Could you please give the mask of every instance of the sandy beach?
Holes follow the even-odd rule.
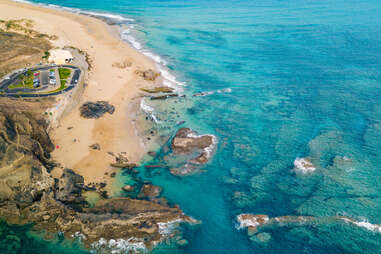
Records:
[[[136,70],[155,69],[155,63],[118,38],[118,34],[102,21],[91,17],[22,3],[0,0],[0,20],[27,18],[34,21],[34,29],[49,35],[55,35],[59,38],[51,42],[57,47],[71,46],[86,52],[91,62],[91,68],[85,78],[85,88],[83,94],[75,107],[61,118],[57,126],[51,128],[50,135],[54,144],[59,147],[52,154],[54,160],[64,167],[70,168],[85,177],[85,183],[108,181],[104,173],[114,170],[109,165],[115,160],[108,152],[116,154],[125,153],[130,162],[138,162],[145,153],[145,148],[133,124],[129,105],[132,99],[138,97],[139,87],[147,86],[149,83],[136,74]],[[106,101],[115,106],[115,113],[107,114],[97,120],[81,118],[78,107],[83,103],[89,101],[95,102],[101,100]],[[133,63],[130,67],[122,68],[115,66],[126,61]],[[88,147],[95,143],[99,144],[101,150],[93,150]]]

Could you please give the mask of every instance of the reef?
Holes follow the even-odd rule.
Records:
[[[50,153],[55,148],[46,131],[47,123],[35,115],[10,109],[0,108],[0,117],[0,217],[8,223],[22,225],[26,224],[33,225],[33,229],[52,237],[62,235],[69,239],[73,238],[81,241],[86,248],[95,249],[100,253],[124,253],[128,251],[137,251],[141,249],[151,249],[158,243],[175,236],[171,233],[163,233],[163,228],[172,223],[195,222],[192,218],[185,215],[178,206],[170,206],[149,199],[160,195],[161,188],[147,185],[142,191],[149,198],[144,200],[122,197],[101,199],[92,206],[87,202],[83,194],[87,191],[96,188],[99,192],[103,186],[90,187],[85,185],[83,177],[70,169],[64,169],[61,177],[57,179],[50,174],[51,170],[56,166],[50,159]]]
[[[96,102],[87,102],[83,104],[80,108],[80,113],[82,117],[87,118],[91,118],[96,119],[101,117],[106,113],[113,114],[115,110],[114,106],[105,101],[98,101]]]
[[[270,218],[268,215],[258,214],[241,214],[236,217],[238,224],[238,229],[247,229],[247,233],[251,240],[256,243],[266,244],[271,238],[271,234],[267,232],[263,232],[272,227],[297,226],[305,225],[306,226],[311,226],[315,227],[319,225],[336,223],[340,223],[344,225],[347,225],[360,227],[372,232],[377,233],[381,233],[381,225],[377,224],[373,224],[367,221],[359,221],[352,218],[347,217],[343,216],[327,216],[323,217],[305,216],[284,216],[274,217]]]

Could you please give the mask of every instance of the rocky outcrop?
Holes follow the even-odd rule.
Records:
[[[94,248],[101,252],[110,253],[121,246],[126,249],[118,249],[125,252],[133,245],[145,249],[150,249],[156,244],[174,235],[163,233],[162,226],[170,223],[195,222],[183,213],[178,206],[171,207],[163,203],[129,198],[105,198],[100,200],[91,208],[82,194],[89,188],[83,184],[83,177],[66,168],[59,179],[53,178],[49,171],[55,165],[50,160],[50,153],[54,148],[45,130],[46,124],[29,114],[0,109],[0,217],[11,224],[31,224],[35,230],[53,237],[62,231],[66,238],[79,238],[86,248]],[[156,196],[157,189],[145,189],[147,195]],[[121,243],[117,246],[113,243],[117,241]]]
[[[105,114],[106,113],[113,114],[115,110],[114,106],[105,101],[99,101],[95,102],[87,102],[83,104],[80,108],[80,113],[82,117],[87,118],[91,118],[95,119],[99,118]]]
[[[264,231],[269,227],[295,226],[306,225],[311,225],[315,226],[323,224],[328,224],[337,223],[348,224],[354,226],[360,227],[375,233],[381,233],[381,224],[373,224],[367,221],[359,221],[348,217],[342,216],[312,217],[314,216],[282,216],[270,218],[268,215],[241,214],[236,217],[238,224],[239,228],[243,229],[247,229],[247,233],[251,240],[256,243],[266,244],[271,238],[271,234],[266,232],[258,232],[259,230]]]
[[[147,93],[171,93],[175,90],[173,88],[164,86],[159,86],[161,87],[147,88],[143,88],[139,89]]]
[[[155,81],[158,76],[159,78],[160,74],[161,73],[158,73],[152,70],[153,69],[149,69],[144,71],[139,70],[135,72],[144,79],[148,81]]]
[[[154,100],[163,100],[173,97],[177,97],[180,95],[176,94],[165,94],[167,95],[154,96],[149,99]]]
[[[205,149],[210,148],[214,145],[215,141],[214,140],[214,136],[210,135],[199,135],[194,131],[189,128],[182,128],[177,131],[177,132],[171,143],[171,147],[176,154],[187,154],[191,153],[196,150],[200,150],[206,153]]]
[[[138,195],[139,198],[144,198],[151,199],[159,197],[162,191],[162,189],[160,186],[156,186],[149,184],[144,184],[141,189],[139,194]]]
[[[55,197],[56,199],[73,208],[81,209],[81,205],[85,205],[86,203],[85,199],[82,196],[82,191],[84,187],[84,179],[82,176],[75,173],[69,169],[65,169],[62,175],[57,184],[57,189],[55,193]]]

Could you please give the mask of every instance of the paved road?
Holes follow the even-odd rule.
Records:
[[[18,94],[18,92],[27,93],[31,92],[31,90],[22,88],[9,90],[8,86],[17,81],[19,75],[26,73],[28,69],[24,69],[20,71],[20,70],[10,75],[9,79],[5,79],[0,82],[0,91],[7,92],[4,94],[0,94],[0,97],[46,97],[61,94],[68,91],[72,89],[79,83],[74,81],[79,79],[81,74],[81,70],[77,67],[69,65],[62,65],[58,66],[54,65],[52,66],[45,66],[30,68],[30,70],[35,71],[40,71],[42,76],[41,77],[41,83],[47,82],[47,86],[49,83],[49,70],[52,68],[59,67],[69,68],[75,71],[74,72],[73,77],[71,81],[70,86],[58,92],[51,93],[45,94]],[[45,72],[47,76],[43,78],[44,74]],[[38,91],[42,89],[42,88],[35,90]]]
[[[40,72],[40,76],[41,76],[40,78],[41,86],[48,86],[49,84],[49,72],[48,70],[44,70]]]
[[[82,72],[78,69],[77,68],[74,72],[74,73],[72,77],[71,82],[70,84],[74,86],[75,85],[77,84],[81,73]]]

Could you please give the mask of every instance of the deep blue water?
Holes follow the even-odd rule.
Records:
[[[164,247],[157,253],[381,253],[381,234],[361,227],[335,222],[304,226],[271,227],[264,230],[272,236],[267,243],[252,242],[243,230],[237,230],[234,218],[244,212],[273,216],[292,215],[309,215],[318,217],[344,215],[360,221],[381,224],[381,38],[381,2],[373,0],[294,0],[284,1],[262,0],[257,1],[197,0],[193,1],[69,0],[44,0],[39,2],[117,14],[134,19],[132,33],[145,48],[162,57],[179,80],[186,83],[185,91],[188,95],[196,92],[232,88],[231,93],[215,93],[209,96],[192,98],[192,102],[183,107],[179,120],[186,119],[186,125],[202,133],[210,133],[219,137],[218,150],[212,161],[204,167],[205,172],[185,177],[175,177],[164,171],[159,175],[145,175],[149,180],[164,187],[164,196],[172,202],[179,204],[186,213],[200,220],[204,223],[195,229],[185,230],[185,238],[190,242],[186,248]],[[302,175],[293,173],[293,162],[298,157],[310,157],[317,168],[312,174]]]

